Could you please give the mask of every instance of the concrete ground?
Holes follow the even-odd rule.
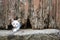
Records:
[[[13,35],[20,35],[20,36],[24,35],[28,35],[31,34],[29,35],[34,34],[60,34],[60,30],[56,29],[48,29],[38,30],[26,29],[20,29],[20,30],[14,33],[13,34],[12,30],[0,30],[0,36],[4,36]]]

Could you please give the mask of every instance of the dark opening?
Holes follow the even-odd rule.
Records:
[[[20,29],[31,29],[32,28],[30,22],[30,20],[28,18],[27,21],[24,25],[23,23]],[[11,25],[11,22],[8,26],[8,29],[6,30],[10,30],[14,27]]]
[[[31,20],[27,19],[27,22],[21,26],[21,29],[31,29],[32,27],[30,23],[30,21]]]
[[[28,18],[27,21],[24,25],[23,23],[20,29],[31,29],[32,27],[30,23],[30,20]],[[0,29],[5,30],[12,30],[13,26],[11,25],[11,21],[9,25],[8,24],[8,29],[2,28],[0,28]]]
[[[8,28],[7,30],[11,30],[13,27],[11,23],[11,19],[10,21],[10,25],[9,23]],[[17,16],[13,19],[16,20],[18,19],[18,16]]]
[[[0,26],[0,30],[4,30],[3,26]]]
[[[9,23],[7,31],[8,30],[12,30],[13,26],[10,24]]]
[[[10,23],[8,26],[8,29],[6,29],[6,26],[0,26],[0,30],[12,30],[13,27]]]
[[[29,19],[27,19],[26,27],[27,26],[26,28],[32,28],[31,24]]]

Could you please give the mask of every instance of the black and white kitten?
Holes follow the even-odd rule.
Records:
[[[15,32],[19,30],[21,26],[21,22],[20,24],[19,19],[17,20],[13,20],[13,18],[11,23],[13,27],[12,31]]]

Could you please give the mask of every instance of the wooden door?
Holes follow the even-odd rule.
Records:
[[[11,21],[9,20],[13,18],[14,20],[16,16],[17,17],[22,20],[19,21],[23,24],[25,24],[27,22],[27,18],[29,14],[28,13],[28,1],[26,0],[0,0],[0,5],[1,3],[0,8],[4,10],[0,10],[0,26],[4,26],[7,30],[8,29],[8,25],[9,25]]]
[[[28,18],[29,18],[31,24],[33,29],[38,29],[51,28],[60,28],[59,25],[60,27],[60,16],[59,18],[60,14],[59,11],[60,13],[60,0],[0,0],[0,5],[1,3],[0,8],[0,26],[5,26],[7,30],[8,27],[6,26],[10,24],[10,19],[13,18],[13,20],[16,16],[21,19],[22,20],[20,20],[22,24],[25,24],[26,23]]]
[[[28,1],[26,0],[9,0],[8,3],[9,1],[8,6],[9,6],[8,9],[9,9],[8,14],[8,20],[12,18],[15,19],[13,18],[18,17],[19,18],[21,23],[24,24],[27,22],[28,12]]]
[[[59,0],[36,0],[38,1],[34,0],[30,0],[29,5],[30,5],[29,8],[30,12],[29,10],[30,16],[30,21],[33,29],[38,29],[51,28],[59,28],[59,23],[60,25],[59,18],[60,20],[59,13]]]

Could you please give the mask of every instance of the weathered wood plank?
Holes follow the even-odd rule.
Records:
[[[59,10],[60,12],[60,7],[58,6],[60,6],[59,3],[60,5],[60,1],[58,0],[36,0],[38,1],[34,0],[0,0],[0,26],[2,26],[6,25],[6,26],[10,24],[11,21],[9,20],[13,18],[14,20],[16,17],[16,16],[21,19],[22,20],[20,20],[22,24],[26,24],[27,20],[28,19],[29,19],[33,29],[38,29],[51,28],[60,28],[59,25],[60,27],[60,16],[59,12],[60,14]],[[7,30],[7,27],[6,28]]]

